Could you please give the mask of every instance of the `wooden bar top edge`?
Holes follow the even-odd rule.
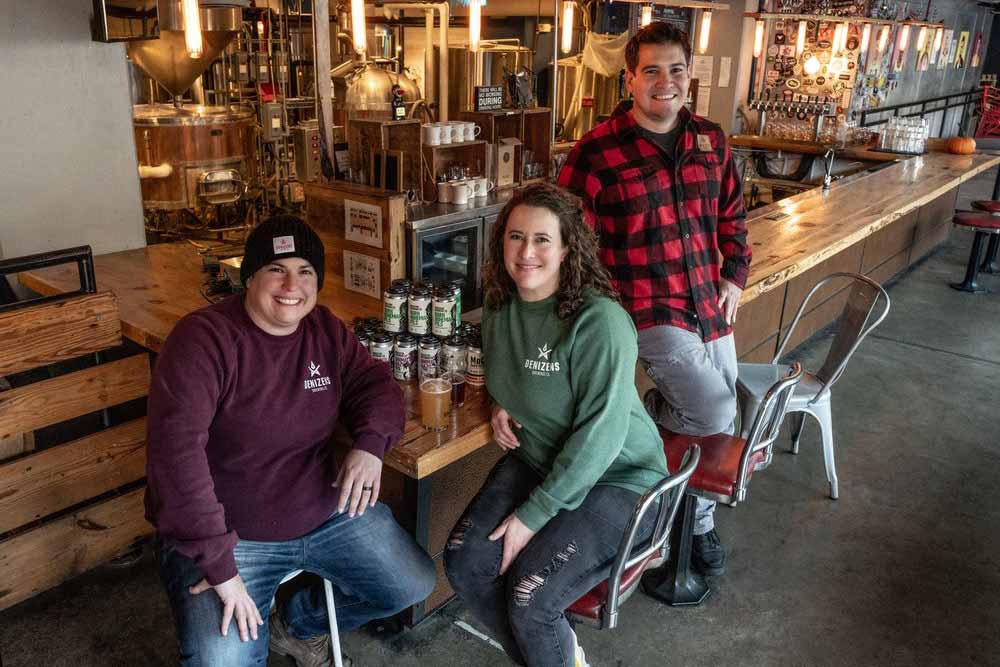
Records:
[[[754,255],[741,302],[746,303],[797,276],[823,261],[881,229],[903,216],[1000,163],[1000,155],[984,154],[960,155],[929,153],[923,156],[904,160],[859,179],[843,183],[835,182],[826,196],[819,187],[747,214],[748,236]],[[779,210],[786,215],[778,221],[766,218]]]
[[[762,137],[755,135],[732,135],[729,139],[731,147],[744,148],[812,155],[823,155],[828,149],[833,148],[838,157],[877,162],[889,162],[896,161],[909,157],[905,155],[870,150],[864,146],[851,146],[840,148],[812,142],[776,139],[769,137]]]

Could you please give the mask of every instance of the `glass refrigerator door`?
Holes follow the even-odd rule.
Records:
[[[413,232],[411,279],[427,284],[437,284],[459,280],[463,280],[462,293],[463,312],[476,308],[482,304],[481,292],[482,236],[481,217],[441,227]]]

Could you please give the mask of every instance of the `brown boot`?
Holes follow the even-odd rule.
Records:
[[[277,612],[271,614],[269,619],[270,649],[279,655],[290,656],[294,659],[297,667],[332,667],[334,663],[331,652],[331,643],[330,636],[326,634],[304,640],[291,635]],[[351,667],[352,661],[346,656],[342,655],[342,660],[344,667]]]

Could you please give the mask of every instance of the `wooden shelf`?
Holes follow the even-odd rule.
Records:
[[[542,107],[534,109],[525,109],[523,117],[522,138],[522,150],[530,150],[533,154],[533,161],[541,164],[542,168],[541,178],[548,178],[549,174],[551,158],[551,109]],[[518,178],[524,179],[523,168],[523,152],[522,159],[518,166],[520,170]]]
[[[428,201],[437,201],[437,177],[445,172],[450,167],[454,165],[469,167],[474,175],[485,175],[487,167],[487,141],[481,139],[472,141],[435,146],[424,145],[422,150],[425,167],[423,185],[423,200]]]
[[[422,145],[424,149],[429,149],[434,151],[454,149],[459,149],[479,144],[487,144],[485,140],[478,139],[470,141],[454,142],[448,144],[430,145],[426,144]]]

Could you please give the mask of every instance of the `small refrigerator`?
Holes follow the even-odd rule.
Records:
[[[462,281],[462,311],[466,312],[482,305],[483,225],[483,217],[475,218],[428,228],[409,229],[407,234],[408,274],[413,281],[425,284],[437,284],[458,280]]]

